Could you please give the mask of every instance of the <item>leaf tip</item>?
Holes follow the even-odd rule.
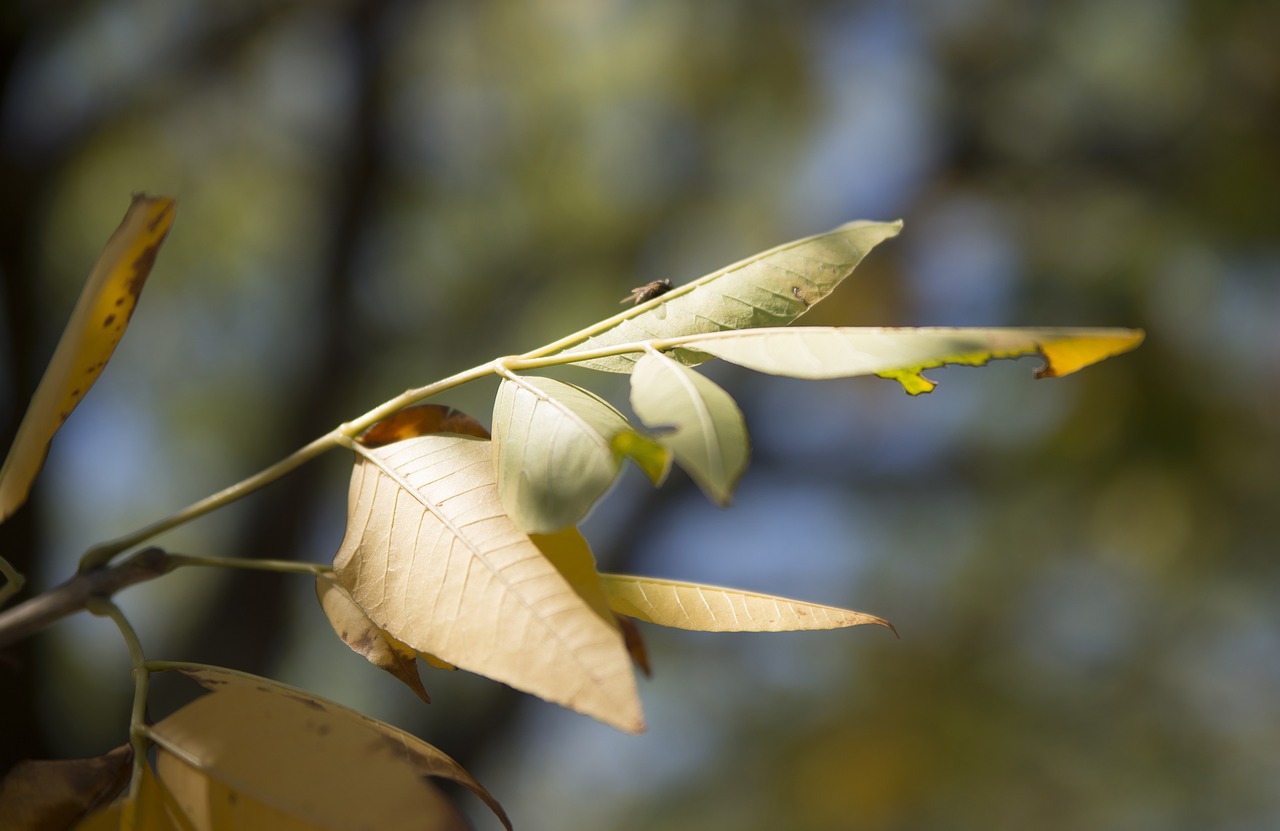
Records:
[[[1145,331],[1140,329],[1111,329],[1098,331],[1089,337],[1077,337],[1056,341],[1047,341],[1039,344],[1039,350],[1046,362],[1045,366],[1036,371],[1035,378],[1049,378],[1066,376],[1098,362],[1136,349],[1145,340]]]

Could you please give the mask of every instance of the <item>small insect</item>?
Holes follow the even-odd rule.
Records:
[[[621,300],[620,304],[632,301],[637,305],[660,296],[671,290],[673,286],[669,279],[663,279],[654,281],[633,289],[629,295]]]

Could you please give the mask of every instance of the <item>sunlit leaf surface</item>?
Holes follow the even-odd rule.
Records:
[[[503,809],[468,773],[442,752],[412,735],[307,692],[255,676],[221,668],[196,665],[168,665],[212,690],[148,729],[159,750],[157,768],[161,783],[197,829],[247,828],[406,829],[460,829],[457,811],[423,776],[445,778],[465,786],[487,803],[509,829]]]
[[[547,378],[522,376],[503,381],[496,396],[493,414],[493,448],[499,497],[506,512],[528,533],[548,533],[576,524],[613,483],[620,469],[622,456],[615,452],[612,441],[619,434],[632,431],[628,422],[616,409],[595,394],[574,385]]]
[[[464,669],[481,673],[633,733],[644,727],[633,674],[620,632],[584,599],[557,568],[505,512],[498,497],[490,442],[443,434],[412,439],[377,449],[360,448],[351,484],[346,535],[333,564],[338,579],[374,623],[419,652],[428,652]]]
[[[316,576],[316,593],[323,612],[336,633],[352,650],[365,657],[369,662],[400,680],[425,702],[429,703],[430,699],[421,681],[417,666],[417,652],[374,624],[355,602],[345,588],[340,585],[331,573]]]
[[[82,817],[112,801],[129,781],[133,751],[126,744],[98,757],[64,760],[26,760],[18,762],[0,782],[0,826],[7,831],[42,831],[46,829],[71,827]]]
[[[677,461],[712,499],[722,505],[728,504],[748,461],[749,441],[743,416],[733,399],[721,388],[697,372],[663,355],[645,354],[637,364],[631,378],[631,405],[644,424],[654,429],[665,428],[656,437],[658,441],[671,449]]]
[[[33,482],[43,464],[50,441],[104,369],[124,333],[160,247],[172,224],[177,203],[172,198],[135,196],[121,224],[105,246],[88,279],[24,417],[0,473],[0,522],[25,502]]]
[[[1070,374],[1091,364],[1136,348],[1144,338],[1142,331],[1126,329],[997,328],[875,328],[801,327],[724,333],[690,340],[689,347],[761,372],[810,379],[826,379],[874,374],[898,380],[911,395],[931,391],[936,384],[920,374],[923,370],[948,364],[981,365],[993,359],[1039,354],[1047,361],[1036,377],[1057,377]]]
[[[787,325],[824,298],[856,268],[866,254],[879,243],[900,233],[901,222],[884,223],[858,221],[823,234],[787,243],[671,290],[590,328],[592,334],[565,347],[564,352],[575,353],[628,343],[718,331]],[[586,360],[580,365],[603,371],[631,372],[637,355],[620,355]],[[678,352],[676,358],[690,364],[707,358],[694,353]]]
[[[893,629],[892,625],[879,617],[859,612],[768,595],[714,586],[626,575],[602,574],[600,579],[612,608],[618,613],[641,621],[680,629],[719,632],[768,632],[833,629],[865,624],[876,624]]]

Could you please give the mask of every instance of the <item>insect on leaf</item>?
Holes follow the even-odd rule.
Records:
[[[657,295],[624,312],[559,342],[562,353],[569,354],[658,338],[669,338],[725,330],[787,325],[824,298],[851,273],[873,247],[899,233],[902,223],[853,222],[826,233],[787,243]],[[626,354],[585,360],[580,365],[602,371],[630,373],[637,356]],[[673,357],[690,365],[707,359],[705,355],[679,350]]]
[[[217,667],[183,664],[159,667],[184,673],[211,691],[149,728],[149,736],[158,744],[157,770],[161,781],[197,829],[248,828],[301,828],[458,829],[458,814],[441,792],[422,777],[444,778],[465,786],[486,803],[509,830],[510,825],[500,805],[456,761],[413,735],[305,691],[256,676]]]
[[[626,575],[602,574],[600,579],[612,607],[617,613],[645,622],[687,630],[719,632],[769,632],[834,629],[866,624],[877,624],[893,630],[893,626],[885,620],[869,614],[762,594],[714,586]]]
[[[704,492],[720,505],[727,505],[746,466],[749,455],[749,441],[743,416],[733,399],[720,387],[695,371],[661,354],[653,353],[642,356],[631,376],[631,405],[640,419],[651,428],[668,427],[675,428],[657,435],[656,440],[673,451],[676,461],[685,469]]]
[[[413,648],[591,716],[627,732],[640,732],[644,725],[635,683],[621,635],[612,621],[603,618],[505,511],[498,496],[490,442],[466,437],[439,435],[411,439],[381,448],[359,448],[350,491],[347,533],[334,562],[335,576],[374,623]]]
[[[888,328],[798,327],[787,329],[764,329],[722,333],[688,340],[690,347],[756,371],[808,379],[829,379],[873,374],[897,380],[913,395],[932,391],[936,384],[921,374],[923,370],[948,364],[981,365],[993,359],[1039,354],[1047,361],[1036,377],[1060,377],[1137,347],[1145,336],[1140,330],[1116,329],[1012,328]]]
[[[0,473],[0,521],[6,519],[25,502],[46,455],[51,440],[103,370],[124,333],[160,247],[172,224],[177,203],[171,198],[136,195],[120,225],[105,246],[88,279],[24,417]]]

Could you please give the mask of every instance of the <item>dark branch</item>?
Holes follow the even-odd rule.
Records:
[[[72,614],[84,610],[89,600],[95,597],[109,597],[127,587],[159,577],[169,570],[169,557],[162,549],[150,547],[141,550],[119,563],[78,574],[59,585],[8,610],[0,613],[0,648],[4,648],[25,638]]]

